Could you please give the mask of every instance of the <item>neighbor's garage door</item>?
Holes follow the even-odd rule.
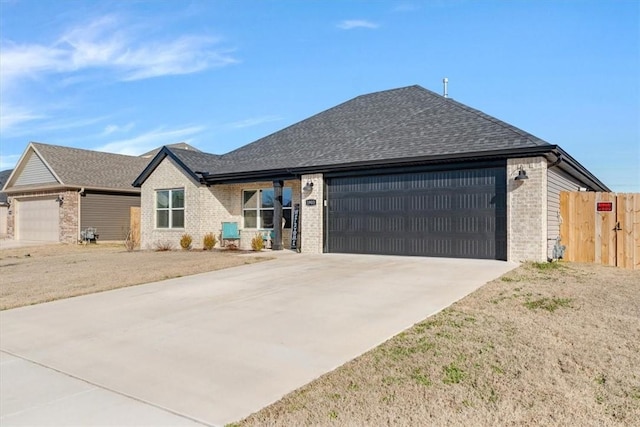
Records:
[[[328,215],[326,233],[327,252],[402,255],[495,259],[506,260],[506,179],[504,167],[431,172],[404,173],[370,176],[331,178],[327,180]]]
[[[48,199],[23,200],[19,201],[17,207],[17,238],[21,240],[52,241],[59,242],[59,206],[53,197]]]

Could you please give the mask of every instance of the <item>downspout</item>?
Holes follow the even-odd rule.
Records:
[[[550,260],[557,260],[563,258],[566,246],[561,244],[560,233],[555,238],[551,238],[547,234],[547,242],[551,241],[555,241],[555,242],[552,248]],[[549,164],[547,168],[547,171],[552,168],[558,166],[563,160],[562,154],[557,154],[553,153],[558,157],[554,162]],[[562,223],[563,219],[558,210],[557,214],[558,224],[559,228]]]
[[[552,163],[548,165],[547,169],[550,169],[559,165],[563,160],[562,154],[557,154],[553,153],[557,156],[557,159]]]
[[[77,235],[76,237],[77,241],[80,241],[81,231],[81,204],[82,196],[83,196],[85,192],[85,188],[83,186],[78,192],[78,196],[77,217]]]

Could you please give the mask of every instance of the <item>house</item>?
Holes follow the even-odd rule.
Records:
[[[132,182],[148,162],[148,158],[122,155],[30,142],[3,187],[10,201],[7,219],[7,234],[11,239],[73,243],[78,242],[82,231],[89,227],[95,227],[101,241],[124,240],[130,223],[130,207],[140,206],[140,190],[131,186]]]
[[[249,248],[251,238],[267,229],[275,232],[274,250],[290,246],[292,227],[298,226],[302,253],[350,253],[547,261],[559,234],[559,192],[565,190],[609,191],[605,185],[561,148],[466,105],[415,85],[360,96],[221,156],[167,147],[160,150],[136,179],[133,186],[141,188],[141,235],[143,248],[162,240],[178,241],[181,234],[189,232],[197,243],[206,232],[219,233],[222,221],[238,222],[241,232],[240,247]]]
[[[7,237],[7,220],[9,205],[6,193],[0,191],[0,239]],[[3,171],[0,171],[0,188],[1,190],[11,174],[12,170],[7,170]]]

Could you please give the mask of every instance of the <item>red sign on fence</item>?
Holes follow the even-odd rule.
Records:
[[[597,212],[612,212],[613,210],[613,202],[597,202],[596,206]]]

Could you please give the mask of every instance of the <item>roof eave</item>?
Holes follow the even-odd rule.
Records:
[[[132,186],[137,188],[141,187],[148,178],[166,157],[168,157],[172,160],[193,180],[198,183],[202,182],[199,176],[193,171],[181,160],[166,146],[163,146],[162,148],[147,165],[137,178],[133,181]]]
[[[554,154],[562,156],[562,161],[559,165],[562,169],[563,163],[571,167],[575,177],[584,181],[596,191],[607,192],[612,192],[612,190],[601,181],[580,163],[561,148],[557,147]],[[579,176],[575,176],[576,172]]]
[[[448,163],[469,160],[505,159],[517,155],[521,157],[528,157],[552,152],[557,146],[553,145],[545,145],[525,148],[462,153],[399,158],[393,159],[381,159],[335,164],[316,165],[301,167],[239,172],[209,175],[206,180],[207,184],[222,183],[232,180],[271,179],[275,176],[280,177],[285,176],[294,177],[304,174],[338,172],[371,168],[392,167],[409,164],[413,165],[426,164]]]

